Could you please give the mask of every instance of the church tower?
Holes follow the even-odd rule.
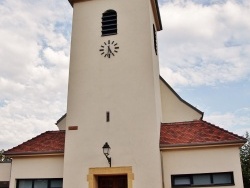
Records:
[[[67,113],[63,184],[63,188],[162,188],[161,160],[159,146],[161,115],[161,109],[159,79],[159,66],[157,52],[156,32],[162,29],[157,0],[69,0],[74,10],[70,64]],[[111,148],[109,156],[105,157],[103,153],[103,147],[106,142]]]

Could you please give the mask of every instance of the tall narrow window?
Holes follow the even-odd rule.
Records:
[[[109,10],[105,11],[102,15],[102,36],[115,35],[117,34],[117,15],[116,11],[112,10]]]
[[[157,38],[155,26],[153,24],[153,29],[154,41],[154,45],[155,53],[157,56]]]
[[[106,112],[106,122],[109,122],[110,120],[110,112]]]

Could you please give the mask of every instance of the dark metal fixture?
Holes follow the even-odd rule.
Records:
[[[111,157],[109,157],[111,147],[110,149],[110,147],[108,143],[106,142],[102,148],[103,148],[103,152],[108,161],[108,162],[111,168]]]

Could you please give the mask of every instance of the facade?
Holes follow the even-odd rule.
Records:
[[[178,187],[177,184],[186,184],[185,188],[190,186],[201,187],[207,186],[218,187],[224,186],[231,187],[243,187],[239,154],[239,148],[242,144],[242,138],[226,131],[216,126],[202,120],[197,121],[170,123],[163,123],[161,128],[160,149],[162,154],[164,181],[167,188],[174,187]]]
[[[185,101],[159,76],[159,65],[157,53],[157,45],[156,32],[162,30],[157,0],[130,0],[126,1],[108,0],[104,1],[96,0],[69,0],[74,9],[69,77],[68,101],[67,113],[57,121],[58,131],[48,131],[26,142],[6,151],[5,155],[12,158],[12,163],[5,164],[1,162],[0,181],[0,188],[70,188],[131,188],[142,187],[147,188],[194,187],[214,186],[243,187],[239,157],[239,147],[244,143],[245,139],[202,120],[203,116],[202,112]],[[104,155],[105,145],[112,148],[110,152]]]

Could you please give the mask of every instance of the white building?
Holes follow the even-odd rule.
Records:
[[[159,65],[157,53],[157,45],[156,32],[162,30],[161,22],[157,0],[129,0],[125,1],[111,0],[69,0],[74,9],[69,79],[67,115],[63,116],[58,122],[59,131],[48,131],[24,143],[6,151],[5,155],[12,158],[12,163],[2,163],[0,171],[0,188],[58,188],[62,187],[67,188],[143,188],[198,187],[210,186],[217,187],[225,186],[243,188],[239,155],[239,147],[244,143],[245,139],[202,120],[203,113],[182,99],[159,75]],[[103,146],[108,146],[112,148],[109,155],[103,155]]]

